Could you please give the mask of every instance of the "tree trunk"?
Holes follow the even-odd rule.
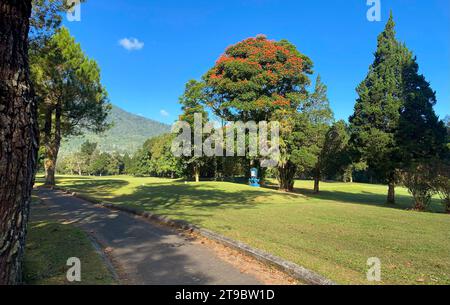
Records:
[[[320,175],[321,177],[320,169],[316,168],[315,170],[314,181],[314,193],[316,193],[316,194],[320,192]]]
[[[0,285],[22,283],[22,264],[31,195],[37,161],[38,139],[36,105],[29,77],[28,50],[28,41],[29,19],[31,11],[31,0],[0,0]]]
[[[395,204],[395,183],[392,179],[390,183],[389,181],[388,189],[388,193],[387,202],[389,204]]]
[[[279,165],[278,170],[279,189],[283,191],[289,192],[293,192],[294,188],[295,167],[292,163],[288,162]]]
[[[200,167],[196,166],[195,165],[194,170],[195,181],[196,183],[200,182]]]
[[[319,177],[315,176],[317,177],[314,177],[314,193],[318,194],[320,190],[319,185],[320,181]]]
[[[55,186],[55,180],[56,164],[61,142],[61,105],[59,102],[55,107],[54,129],[52,132],[52,109],[48,108],[46,113],[44,133],[45,135],[44,139],[45,143],[45,156],[46,158],[44,163],[45,169],[45,185],[50,186]]]

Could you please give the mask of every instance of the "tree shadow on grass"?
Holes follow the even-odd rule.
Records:
[[[260,205],[257,200],[274,194],[251,188],[234,190],[219,189],[213,185],[201,184],[187,184],[175,182],[176,183],[161,183],[150,185],[140,186],[131,194],[115,197],[112,201],[117,204],[121,204],[157,214],[161,214],[176,219],[183,219],[193,221],[198,224],[219,210],[232,209],[253,209]],[[292,194],[283,194],[292,198],[298,198],[298,195]]]
[[[413,205],[413,200],[411,196],[405,195],[396,195],[396,204],[386,204],[387,195],[383,194],[377,194],[372,192],[364,191],[358,193],[354,193],[334,190],[332,191],[322,190],[318,193],[314,193],[313,190],[305,188],[295,188],[295,192],[309,197],[323,200],[336,201],[344,203],[359,204],[404,210],[412,209]],[[428,212],[443,213],[444,211],[438,199],[433,199]]]
[[[129,185],[128,181],[120,179],[110,179],[106,178],[102,179],[91,179],[84,177],[73,177],[67,178],[61,177],[56,179],[57,186],[61,186],[65,189],[74,192],[86,193],[88,195],[93,194],[97,197],[105,197],[110,198],[113,192],[118,189]]]
[[[366,205],[403,210],[410,210],[413,206],[413,196],[396,194],[396,204],[387,204],[387,194],[380,194],[363,190],[356,193],[334,190],[322,190],[318,193],[314,193],[313,189],[301,187],[295,187],[294,194],[306,196],[309,198],[332,201],[335,201],[343,203]],[[444,209],[439,199],[433,198],[427,212],[438,213],[444,213]],[[268,181],[264,187],[269,189],[278,190],[278,184]],[[328,184],[333,183],[339,184],[341,182],[333,182],[327,181]],[[386,193],[387,191],[387,185],[386,187]]]

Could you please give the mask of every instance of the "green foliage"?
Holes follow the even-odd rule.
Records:
[[[97,143],[93,143],[86,141],[81,146],[79,151],[69,155],[62,157],[58,163],[58,170],[60,173],[71,174],[77,173],[79,175],[94,175],[98,176],[109,175],[120,175],[125,173],[125,161],[127,161],[129,166],[131,161],[128,155],[122,157],[119,153],[115,152],[111,154],[97,150]]]
[[[307,135],[312,138],[313,142],[311,146],[305,147],[318,157],[314,166],[313,173],[316,182],[314,191],[319,192],[319,182],[322,178],[325,167],[325,151],[327,131],[328,131],[333,120],[333,113],[331,109],[327,95],[327,87],[323,84],[319,75],[317,78],[314,91],[310,96],[307,103],[303,106],[302,110],[307,116],[312,128],[308,128],[313,132]]]
[[[414,209],[419,211],[423,211],[430,205],[432,197],[434,193],[435,185],[435,175],[434,166],[431,164],[418,163],[420,164],[411,165],[408,170],[403,173],[402,178],[402,183],[406,186],[413,197],[414,201]]]
[[[118,153],[116,152],[111,155],[109,155],[109,160],[107,169],[107,173],[110,175],[119,175],[124,174],[125,170],[125,162],[124,157],[123,157]]]
[[[141,149],[136,152],[130,162],[130,168],[125,167],[125,171],[129,174],[137,176],[173,177],[180,177],[183,172],[183,166],[180,159],[173,156],[171,150],[172,142],[175,137],[171,134],[165,134],[146,141]]]
[[[436,159],[443,158],[446,152],[447,132],[444,122],[440,121],[433,108],[436,103],[436,96],[434,91],[430,88],[430,84],[426,81],[424,76],[419,74],[419,68],[415,58],[410,57],[404,67],[403,78],[403,87],[404,105],[401,110],[401,115],[398,130],[396,136],[397,144],[401,152],[400,154],[402,162],[406,168],[411,163],[416,163],[427,162],[432,159]]]
[[[92,155],[89,167],[89,173],[93,175],[100,176],[106,175],[110,174],[109,171],[111,161],[111,157],[109,154],[105,153],[100,153],[97,151]]]
[[[344,180],[352,180],[351,177],[352,171],[351,160],[349,150],[349,146],[350,136],[347,124],[342,119],[333,124],[326,133],[325,140],[325,144],[323,147],[321,154],[323,161],[323,170],[326,175],[333,177],[341,175],[342,176],[346,176]]]
[[[61,27],[63,14],[69,9],[69,2],[65,0],[32,0],[32,9],[30,21],[30,28],[29,37],[32,48],[40,47],[38,46],[44,44],[54,34],[56,30]],[[84,2],[83,0],[79,2]]]
[[[182,107],[183,114],[180,117],[180,121],[187,122],[191,127],[192,132],[194,131],[194,122],[195,114],[202,114],[202,123],[203,125],[208,122],[208,113],[205,111],[204,106],[206,97],[205,90],[205,83],[194,80],[191,80],[186,84],[184,94],[178,99]],[[181,157],[181,162],[183,163],[186,170],[185,175],[188,177],[194,177],[198,181],[205,165],[207,164],[209,158],[202,156],[195,156],[196,146],[194,139],[194,134],[191,132],[191,156],[185,156]]]
[[[435,163],[433,174],[433,186],[434,190],[441,198],[444,206],[447,213],[450,213],[450,159],[445,161],[439,161]]]
[[[95,61],[87,57],[66,28],[60,28],[51,39],[44,53],[37,54],[36,62],[32,60],[32,70],[40,99],[40,113],[45,113],[45,111],[59,104],[62,106],[62,136],[78,135],[84,130],[99,132],[106,130],[109,126],[106,122],[107,115],[111,107],[108,102],[107,94],[100,81],[100,69]]]
[[[96,150],[98,145],[99,144],[87,141],[81,145],[80,152],[81,155],[86,158],[90,158]]]
[[[288,191],[292,190],[292,183],[295,174],[303,174],[312,170],[314,176],[319,180],[324,165],[321,153],[325,145],[326,133],[333,119],[333,114],[330,108],[328,99],[326,86],[321,82],[320,75],[316,81],[314,92],[308,97],[305,103],[298,109],[285,110],[279,109],[274,114],[272,118],[280,122],[280,150],[281,156],[280,165],[278,169],[278,177],[281,188]]]

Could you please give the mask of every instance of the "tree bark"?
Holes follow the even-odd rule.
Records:
[[[295,166],[291,163],[288,161],[278,166],[278,172],[279,188],[281,191],[292,192],[294,191]]]
[[[0,285],[17,284],[22,282],[22,264],[30,202],[37,161],[38,139],[36,104],[29,77],[28,44],[29,19],[31,12],[31,0],[0,0]]]

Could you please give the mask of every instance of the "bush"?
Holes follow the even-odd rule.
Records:
[[[436,193],[440,196],[444,205],[445,209],[447,213],[450,213],[450,166],[447,164],[439,164],[439,165],[436,171],[436,176],[435,180],[433,184],[435,192]]]
[[[421,164],[413,166],[407,171],[403,172],[402,177],[403,183],[413,197],[414,199],[414,209],[420,211],[424,211],[430,205],[432,197],[435,192],[435,182],[432,175],[433,169],[428,165]]]

